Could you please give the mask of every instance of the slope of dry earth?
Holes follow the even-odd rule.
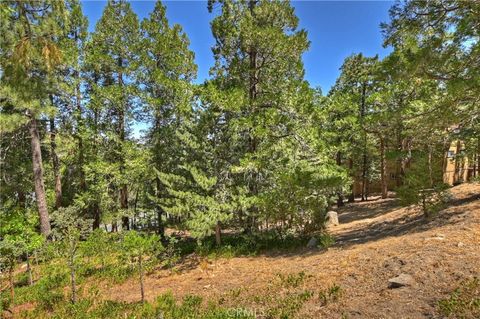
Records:
[[[304,272],[308,275],[303,288],[316,292],[335,284],[340,286],[343,292],[339,301],[325,305],[315,297],[304,304],[297,318],[436,318],[435,307],[438,300],[447,296],[462,280],[480,276],[480,184],[463,184],[452,189],[453,199],[448,208],[442,211],[433,219],[427,221],[415,207],[401,208],[394,199],[376,200],[348,205],[338,212],[341,225],[332,230],[338,244],[326,251],[318,250],[303,250],[284,255],[264,255],[253,257],[222,259],[213,262],[207,267],[199,267],[193,259],[191,265],[185,265],[180,273],[174,274],[164,271],[149,275],[146,281],[146,294],[150,300],[169,290],[179,297],[189,294],[196,294],[209,298],[217,298],[230,295],[232,291],[240,291],[248,296],[261,293],[277,274],[288,274]],[[130,301],[139,300],[134,280],[104,290],[107,299]],[[394,289],[388,288],[388,279],[403,273],[410,275],[415,282],[410,286]]]

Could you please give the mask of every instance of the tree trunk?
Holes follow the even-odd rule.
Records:
[[[363,127],[364,123],[364,118],[366,110],[366,85],[365,81],[362,85],[361,105],[360,114],[360,119],[363,131],[363,154],[362,159],[363,157],[362,170],[362,192],[361,197],[362,201],[368,200],[367,193],[367,163],[368,165],[367,157],[367,134]]]
[[[353,159],[350,157],[348,161],[349,169],[350,173],[353,178],[353,182],[351,186],[351,191],[348,197],[348,202],[350,203],[354,203],[355,199],[354,186],[355,181],[355,177],[353,173]]]
[[[14,270],[14,266],[12,264],[9,268],[9,278],[10,292],[10,296],[11,302],[13,305],[14,301],[15,294],[14,285],[14,278],[13,274]]]
[[[29,286],[32,286],[33,284],[33,278],[31,265],[30,261],[30,257],[28,253],[26,255],[27,270],[28,276]]]
[[[42,234],[46,237],[51,233],[51,229],[47,206],[44,182],[41,150],[40,139],[39,133],[37,125],[37,120],[32,116],[30,122],[29,127],[31,138],[33,172],[35,188],[35,193],[38,210],[40,225],[40,230]]]
[[[74,253],[71,254],[69,262],[70,270],[71,288],[72,292],[71,301],[74,305],[75,304],[77,300],[76,291],[76,277],[75,273],[74,254],[73,256]]]
[[[119,108],[118,119],[118,130],[119,144],[120,164],[120,176],[124,177],[125,173],[125,157],[123,152],[123,148],[125,140],[126,135],[125,128],[125,116],[126,106],[122,95],[121,104]],[[125,211],[128,209],[128,191],[127,186],[123,181],[120,187],[120,208]],[[129,216],[122,216],[122,227],[125,231],[130,229],[129,220]],[[123,74],[119,71],[118,78],[118,83],[120,87],[124,86]],[[118,57],[118,66],[122,69],[122,57]]]
[[[93,219],[92,227],[94,231],[100,227],[101,217],[100,211],[98,203],[95,202],[92,207]]]
[[[93,145],[93,156],[96,160],[98,157],[98,131],[99,115],[98,110],[94,109],[93,113],[94,117],[93,132],[94,136]],[[93,224],[92,226],[94,230],[100,228],[101,216],[101,211],[99,203],[98,196],[94,202],[92,207],[93,215]],[[97,172],[95,172],[93,179],[93,183],[96,184],[97,182]],[[95,74],[94,82],[97,84],[98,80]],[[107,232],[107,225],[105,225],[105,229]],[[85,190],[87,185],[85,183]],[[112,230],[113,232],[113,225]]]
[[[248,48],[249,60],[249,100],[250,112],[254,119],[254,125],[256,124],[255,115],[257,111],[255,105],[257,97],[258,77],[257,54],[257,49],[252,45]],[[254,170],[251,175],[249,186],[249,192],[254,197],[258,195],[258,173]],[[258,207],[254,205],[251,209],[251,214],[248,215],[246,219],[248,232],[252,232],[255,225],[255,219],[258,213]],[[255,131],[250,129],[248,151],[255,157],[258,141]],[[257,1],[255,0],[249,0],[249,9],[252,16],[255,15],[254,11]]]
[[[384,137],[380,136],[380,149],[381,169],[381,197],[384,199],[388,197],[388,193],[387,170],[387,163],[385,153],[385,147],[386,149]]]
[[[62,206],[62,189],[60,173],[60,167],[59,160],[58,156],[56,152],[56,133],[55,122],[52,116],[49,121],[50,125],[50,140],[51,152],[52,166],[54,175],[55,185],[55,208],[57,209]]]
[[[341,191],[340,190],[337,194],[337,207],[341,207],[345,205],[344,204],[343,199],[344,201],[343,195]],[[342,164],[342,160],[341,153],[339,150],[336,155],[336,164],[339,166],[343,165]]]
[[[428,147],[428,163],[429,177],[430,187],[432,188],[434,184],[433,169],[432,156],[432,152],[431,147]]]
[[[216,245],[219,246],[221,245],[221,228],[220,223],[218,220],[217,223],[215,227],[215,231]]]
[[[144,285],[144,280],[142,257],[142,256],[140,253],[139,260],[139,264],[140,282],[141,297],[141,301],[143,304],[145,300]]]
[[[157,211],[157,232],[160,236],[162,241],[165,240],[165,229],[163,221],[164,211],[162,207],[161,207],[158,203],[156,207]],[[157,176],[156,181],[156,196],[159,201],[161,198],[161,182],[159,178]]]
[[[80,67],[77,63],[77,66],[74,72],[74,77],[77,81],[75,88],[75,106],[76,110],[75,114],[77,127],[77,132],[76,136],[78,141],[78,162],[80,182],[80,189],[82,192],[86,191],[86,183],[84,167],[84,154],[83,137],[82,135],[84,131],[83,118],[83,112],[81,102],[82,97],[81,94],[81,89]],[[78,32],[75,32],[74,39],[77,44],[80,38]]]

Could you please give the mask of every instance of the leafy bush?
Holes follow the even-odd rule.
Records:
[[[464,319],[471,318],[480,318],[480,278],[474,278],[470,280],[460,283],[460,287],[453,291],[449,298],[439,301],[437,305],[441,314],[449,318],[460,318]]]
[[[319,245],[324,248],[327,248],[335,244],[335,240],[334,237],[327,233],[322,233],[319,237]]]
[[[215,258],[222,257],[226,258],[240,256],[253,256],[267,250],[275,250],[286,251],[305,246],[309,238],[306,236],[299,236],[292,233],[280,233],[274,230],[268,231],[268,232],[249,234],[237,234],[223,237],[223,244],[219,247],[216,245],[213,237],[205,239],[194,251],[201,256],[207,256],[211,258]]]
[[[64,300],[63,286],[67,283],[67,275],[64,271],[52,270],[53,271],[38,281],[35,286],[35,301],[37,301],[41,308],[47,310],[53,310],[56,305],[60,303]]]

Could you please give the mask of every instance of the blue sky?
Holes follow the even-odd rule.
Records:
[[[339,75],[339,68],[346,57],[353,53],[361,52],[368,56],[378,54],[382,57],[391,51],[382,47],[382,39],[379,24],[388,21],[388,10],[394,2],[388,1],[291,1],[300,20],[300,26],[308,31],[308,37],[311,42],[310,50],[304,56],[306,78],[313,87],[321,87],[325,94]],[[171,24],[176,23],[180,24],[189,37],[191,43],[190,47],[195,53],[195,59],[198,66],[198,75],[197,82],[201,82],[208,77],[208,72],[213,63],[211,48],[214,42],[209,24],[214,15],[209,13],[207,9],[206,1],[163,1],[167,8],[167,16]],[[83,9],[90,22],[90,30],[94,31],[95,23],[100,17],[106,2],[100,1],[83,1]],[[142,20],[154,8],[155,1],[132,1],[132,8]]]

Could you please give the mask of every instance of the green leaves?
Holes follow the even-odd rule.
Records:
[[[131,257],[137,258],[141,256],[148,255],[155,251],[159,251],[163,249],[163,247],[159,241],[158,236],[154,235],[143,235],[136,231],[127,231],[123,236],[121,243],[121,252]]]

